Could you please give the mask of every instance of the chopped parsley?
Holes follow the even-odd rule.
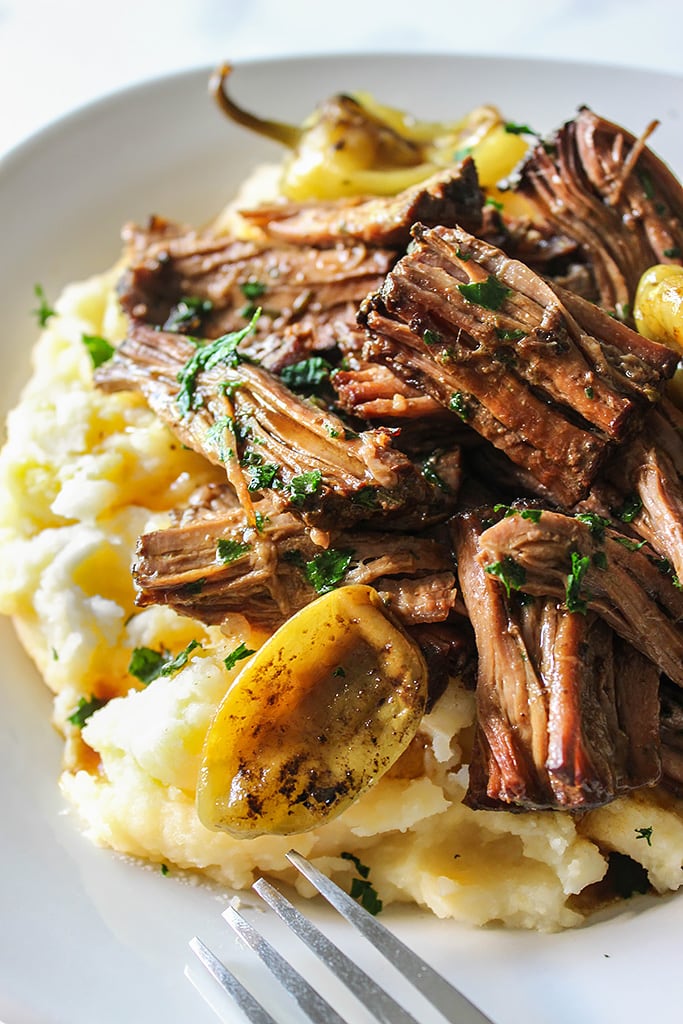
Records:
[[[668,258],[675,259],[680,258],[682,254],[679,247],[674,246],[663,250],[663,255]]]
[[[183,417],[202,403],[197,401],[196,390],[197,377],[203,371],[208,371],[221,362],[234,369],[244,358],[236,351],[240,343],[255,329],[260,311],[256,310],[249,323],[243,329],[222,336],[198,349],[190,358],[177,377],[180,387],[177,398]]]
[[[195,595],[201,593],[206,583],[206,577],[202,577],[195,580],[182,586],[181,590],[184,595]]]
[[[578,514],[576,518],[578,521],[588,525],[591,535],[600,543],[604,538],[605,529],[612,525],[610,520],[594,513],[587,512]]]
[[[473,146],[464,146],[454,151],[453,158],[454,162],[458,163],[464,160],[473,153]]]
[[[220,460],[225,463],[234,458],[235,454],[233,449],[227,446],[225,440],[225,435],[226,431],[234,432],[235,425],[233,420],[228,416],[218,418],[214,424],[208,429],[205,438],[208,445],[214,448],[217,452]]]
[[[645,839],[649,847],[653,846],[652,845],[652,841],[653,827],[648,825],[647,827],[637,828],[634,830],[636,834],[636,839]]]
[[[501,308],[507,296],[511,294],[511,290],[505,286],[493,275],[489,275],[486,281],[458,285],[458,289],[466,300],[476,305],[495,311]]]
[[[270,518],[266,515],[257,511],[254,513],[255,517],[255,522],[256,528],[259,533],[263,532],[266,524],[270,522]]]
[[[378,507],[379,501],[378,492],[376,488],[372,486],[366,486],[351,495],[351,500],[353,504],[367,509],[374,509]]]
[[[644,540],[638,542],[624,536],[618,535],[614,536],[614,540],[630,551],[639,551],[647,542]]]
[[[491,197],[487,197],[484,204],[485,206],[489,206],[495,209],[499,212],[503,211],[504,207],[504,203]]]
[[[291,549],[283,552],[281,556],[282,560],[305,572],[305,564],[304,559],[299,549]]]
[[[319,356],[313,356],[300,362],[284,367],[280,372],[280,380],[291,390],[298,393],[314,390],[329,380],[332,367],[327,360]]]
[[[496,336],[501,340],[506,341],[517,341],[527,336],[527,332],[521,329],[512,329],[496,328],[495,331]]]
[[[305,562],[304,569],[305,575],[308,581],[314,588],[318,594],[325,594],[332,590],[342,581],[348,570],[354,553],[349,550],[328,548],[309,561]]]
[[[240,661],[249,657],[255,653],[255,651],[247,648],[243,640],[229,655],[224,658],[225,669],[230,670]]]
[[[240,289],[244,297],[249,300],[254,300],[262,296],[266,292],[267,287],[264,283],[257,280],[251,280],[240,283]]]
[[[79,728],[82,728],[91,715],[106,704],[106,700],[92,695],[89,699],[82,697],[79,700],[76,710],[68,717],[68,721]]]
[[[654,199],[655,191],[652,179],[648,173],[644,171],[639,171],[638,176],[646,198],[650,200]]]
[[[292,478],[289,485],[290,501],[295,507],[299,507],[303,506],[307,498],[317,494],[320,490],[322,486],[322,474],[319,469],[315,469]]]
[[[169,866],[164,863],[163,862],[160,866],[160,871],[163,876],[167,876],[169,873]]]
[[[592,557],[592,562],[595,567],[601,570],[606,570],[608,566],[607,558],[606,554],[603,550],[595,551]]]
[[[248,490],[252,492],[276,486],[276,477],[280,467],[277,464],[267,463],[260,465],[253,465],[250,470]]]
[[[513,122],[505,122],[504,129],[506,133],[518,135],[530,135],[538,137],[538,133],[536,132],[527,125]]]
[[[518,515],[523,519],[533,522],[537,524],[540,520],[542,515],[542,509],[525,508],[518,508],[499,503],[494,506],[494,512],[504,511],[504,518],[508,518],[513,516]]]
[[[466,262],[472,259],[472,254],[465,251],[459,246],[456,250],[456,254],[457,258],[463,262]]]
[[[439,457],[439,453],[435,453],[424,461],[422,465],[422,472],[424,477],[429,483],[438,488],[445,493],[451,493],[451,488],[435,469],[435,463]]]
[[[226,565],[238,560],[251,549],[251,545],[247,543],[225,538],[220,538],[217,542],[216,554],[219,561]]]
[[[442,339],[440,333],[431,329],[426,329],[423,334],[423,341],[428,347],[432,347],[442,343]]]
[[[333,670],[332,675],[335,677],[342,677],[342,678],[346,676],[346,672],[342,666],[338,666]]]
[[[499,346],[493,353],[493,358],[497,361],[508,367],[514,367],[517,363],[517,357],[513,349],[507,348],[504,346]]]
[[[614,515],[624,523],[631,523],[636,517],[642,509],[642,502],[636,494],[627,495],[622,505],[618,508],[613,510]]]
[[[235,394],[243,385],[243,381],[224,381],[219,386],[219,392],[225,397],[232,399]]]
[[[33,312],[37,319],[38,323],[41,328],[46,326],[48,320],[55,315],[55,310],[48,304],[43,287],[39,284],[34,284],[34,293],[39,302],[39,306]]]
[[[173,657],[165,650],[158,651],[145,647],[135,648],[132,654],[128,669],[129,673],[139,679],[144,685],[148,685],[158,677],[171,675],[185,666],[192,651],[202,644],[193,638],[183,650]]]
[[[95,335],[82,334],[82,341],[86,348],[90,356],[94,369],[111,359],[115,352],[115,348],[103,337]]]
[[[592,386],[588,386],[584,388],[584,390],[586,397],[590,399],[594,399],[594,389]]]
[[[581,595],[581,587],[590,565],[590,556],[581,556],[577,551],[571,551],[571,570],[567,577],[565,597],[565,605],[570,613],[586,614],[588,607],[586,601]]]
[[[341,858],[351,861],[354,865],[359,876],[352,879],[350,894],[352,898],[360,902],[364,909],[374,916],[382,910],[383,904],[369,880],[369,867],[365,865],[353,854],[346,852],[341,852]]]
[[[164,330],[173,333],[181,333],[185,330],[195,332],[200,328],[203,316],[213,310],[213,302],[208,299],[202,299],[195,297],[185,297],[180,299],[177,304],[173,306],[163,326]]]
[[[467,421],[471,415],[471,411],[467,402],[465,396],[461,391],[453,393],[449,402],[449,409],[457,414],[463,421]]]
[[[505,588],[507,596],[510,597],[512,590],[520,590],[526,581],[526,571],[523,566],[519,565],[511,556],[506,555],[501,561],[493,563],[485,567],[485,572],[498,578]]]
[[[132,653],[128,668],[128,672],[144,684],[147,685],[160,675],[162,669],[169,659],[168,651],[163,650],[159,651],[146,647],[136,647]]]

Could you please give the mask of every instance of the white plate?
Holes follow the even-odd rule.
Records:
[[[3,656],[0,727],[0,906],[1,910],[0,1015],[8,1024],[206,1023],[217,1019],[183,974],[191,961],[187,941],[196,932],[223,952],[276,1001],[276,994],[220,923],[223,895],[135,865],[84,840],[56,791],[61,743],[50,727],[50,699],[5,621],[0,623]],[[116,95],[52,126],[16,151],[0,167],[0,297],[3,367],[0,412],[6,413],[28,371],[29,350],[35,336],[33,285],[40,281],[51,298],[67,282],[108,267],[118,255],[120,224],[156,213],[201,224],[229,198],[234,187],[258,160],[280,156],[278,148],[226,123],[207,98],[208,70],[172,76]],[[415,913],[388,910],[384,919],[500,1024],[577,1024],[673,1020],[683,991],[676,949],[683,930],[683,897],[660,900],[642,898],[578,931],[551,936],[464,928]],[[639,133],[654,116],[662,121],[652,145],[679,173],[683,173],[683,78],[611,68],[533,61],[402,55],[290,60],[244,64],[235,75],[232,89],[245,105],[266,115],[298,121],[322,98],[338,90],[368,89],[383,100],[429,118],[458,116],[481,102],[497,102],[507,117],[545,131],[559,125],[583,103]],[[330,921],[330,930],[348,944],[348,932]],[[225,1020],[240,1020],[237,1010],[226,1009]],[[363,1011],[351,1011],[354,1021],[367,1020]]]

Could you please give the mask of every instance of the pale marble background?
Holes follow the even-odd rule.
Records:
[[[664,70],[683,74],[683,3],[679,0],[491,0],[376,0],[215,0],[26,0],[0,0],[0,155],[60,115],[117,88],[178,69],[210,65],[222,61],[282,55],[362,51],[433,51],[474,54],[560,58]]]

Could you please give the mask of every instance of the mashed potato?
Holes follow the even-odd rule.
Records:
[[[292,837],[264,837],[242,840],[204,829],[195,811],[195,790],[203,740],[217,706],[237,669],[227,671],[222,660],[242,641],[253,648],[263,641],[238,617],[223,628],[209,628],[161,607],[136,610],[130,569],[138,534],[165,525],[170,509],[184,505],[198,486],[219,477],[204,459],[182,447],[136,393],[103,394],[92,386],[92,364],[81,337],[100,334],[115,343],[125,332],[113,291],[117,270],[65,289],[35,348],[33,375],[8,424],[8,439],[0,459],[0,546],[4,570],[0,590],[0,611],[14,618],[20,637],[55,695],[54,723],[66,738],[62,791],[77,810],[88,838],[126,854],[198,872],[229,887],[246,888],[260,872],[296,881],[285,857]],[[347,889],[356,870],[351,854],[370,868],[369,881],[384,905],[397,900],[429,908],[436,916],[480,925],[497,921],[509,926],[549,930],[576,925],[583,919],[576,897],[604,878],[608,851],[620,851],[644,866],[656,890],[677,889],[682,883],[683,818],[679,806],[653,793],[641,792],[577,819],[568,814],[472,811],[462,804],[474,714],[474,697],[453,680],[422,726],[410,748],[384,778],[336,820],[296,838],[295,846]],[[182,668],[143,687],[127,669],[136,646],[180,652],[192,641],[199,641]],[[95,698],[104,704],[80,726],[71,720],[81,704]],[[302,892],[311,895],[307,882],[297,881]]]

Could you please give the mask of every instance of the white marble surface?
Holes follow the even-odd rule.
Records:
[[[683,73],[683,4],[678,0],[491,0],[486,4],[473,0],[343,0],[343,4],[322,0],[113,0],[0,0],[0,155],[63,114],[116,89],[175,70],[237,60],[282,55],[362,51],[433,51],[473,54],[563,58]]]

